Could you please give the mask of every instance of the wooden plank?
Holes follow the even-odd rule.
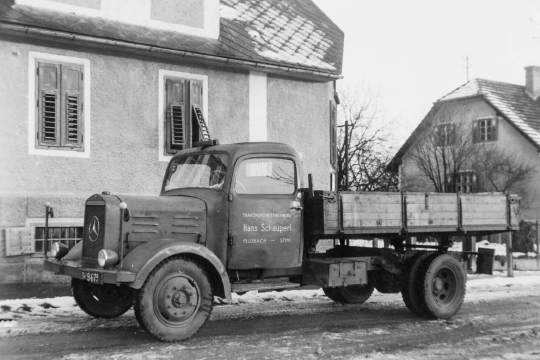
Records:
[[[382,194],[378,193],[372,194],[367,194],[342,194],[342,203],[358,203],[363,204],[366,206],[370,204],[401,204],[401,193],[389,194]]]
[[[407,211],[410,212],[452,212],[457,213],[457,207],[458,209],[457,203],[451,204],[429,204],[429,208],[427,209],[426,209],[424,204],[413,204],[407,203]]]
[[[503,196],[499,196],[495,195],[491,196],[479,196],[465,195],[460,196],[462,200],[462,204],[481,204],[479,205],[486,204],[502,204],[506,205],[506,198]]]
[[[463,226],[474,225],[487,225],[502,226],[502,225],[506,226],[507,224],[506,219],[503,220],[499,219],[464,219],[463,222]]]
[[[506,214],[502,213],[486,213],[480,212],[478,213],[470,212],[468,213],[463,213],[463,219],[464,223],[467,219],[501,219],[505,221],[507,220]]]
[[[362,206],[352,203],[343,204],[343,209],[344,213],[371,213],[376,212],[380,213],[397,212],[401,212],[401,205],[393,205],[395,204],[388,205],[382,204],[372,205],[368,207]],[[337,208],[325,208],[325,213],[337,213]]]
[[[437,220],[433,220],[432,224],[429,224],[427,220],[419,220],[409,221],[407,222],[408,226],[409,227],[416,226],[420,227],[425,227],[427,228],[435,226],[449,226],[453,225],[453,226],[457,227],[457,219],[435,219]]]
[[[393,213],[388,214],[382,213],[373,213],[371,214],[367,213],[364,213],[360,214],[343,214],[343,218],[344,222],[346,220],[351,221],[355,219],[373,220],[382,219],[396,219],[401,220],[401,214]]]
[[[497,204],[486,205],[474,204],[464,204],[463,206],[462,204],[462,209],[463,213],[467,212],[469,213],[474,212],[495,213],[506,213],[506,205],[502,206]]]

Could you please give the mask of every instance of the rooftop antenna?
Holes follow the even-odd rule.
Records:
[[[472,59],[472,56],[468,56],[468,55],[462,60],[465,60],[466,64],[465,66],[466,72],[466,77],[467,83],[469,80],[469,70],[472,66],[469,62],[470,59]]]

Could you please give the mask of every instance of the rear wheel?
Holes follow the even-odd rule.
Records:
[[[422,267],[423,271],[421,285],[418,292],[419,294],[420,306],[424,315],[433,318],[446,319],[451,317],[457,313],[462,305],[466,291],[466,275],[460,263],[455,258],[448,254],[444,254],[430,258]]]
[[[188,258],[174,257],[163,261],[150,273],[135,301],[135,313],[140,326],[156,338],[163,341],[178,341],[187,339],[196,334],[209,317],[213,306],[213,299],[212,288],[206,270],[196,261]]]
[[[332,300],[336,302],[354,304],[361,304],[367,301],[372,294],[374,290],[374,286],[371,284],[362,285],[356,285],[344,287],[324,288],[322,289],[328,297]]]
[[[129,310],[133,304],[135,290],[124,285],[105,284],[101,285],[93,284],[83,280],[73,278],[71,284],[72,293],[77,304],[83,311],[92,316],[98,318],[112,318],[120,316]]]
[[[408,309],[413,313],[419,316],[422,316],[422,310],[419,297],[420,295],[417,290],[422,277],[421,266],[433,253],[420,253],[411,259],[401,290],[403,300]]]

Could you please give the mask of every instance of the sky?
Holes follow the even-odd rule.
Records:
[[[437,100],[467,82],[465,57],[469,56],[469,79],[480,78],[521,85],[525,84],[525,66],[540,65],[540,0],[455,0],[449,1],[429,0],[313,0],[345,33],[343,69],[343,84],[363,84],[378,93],[380,105],[395,122],[397,145],[403,143]]]

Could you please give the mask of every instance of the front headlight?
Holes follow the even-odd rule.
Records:
[[[63,258],[68,252],[68,248],[66,245],[59,242],[54,242],[51,247],[51,253],[54,258],[59,260]]]
[[[111,250],[105,249],[103,249],[99,251],[98,256],[98,265],[102,267],[116,265],[118,262],[118,254],[115,252]]]

